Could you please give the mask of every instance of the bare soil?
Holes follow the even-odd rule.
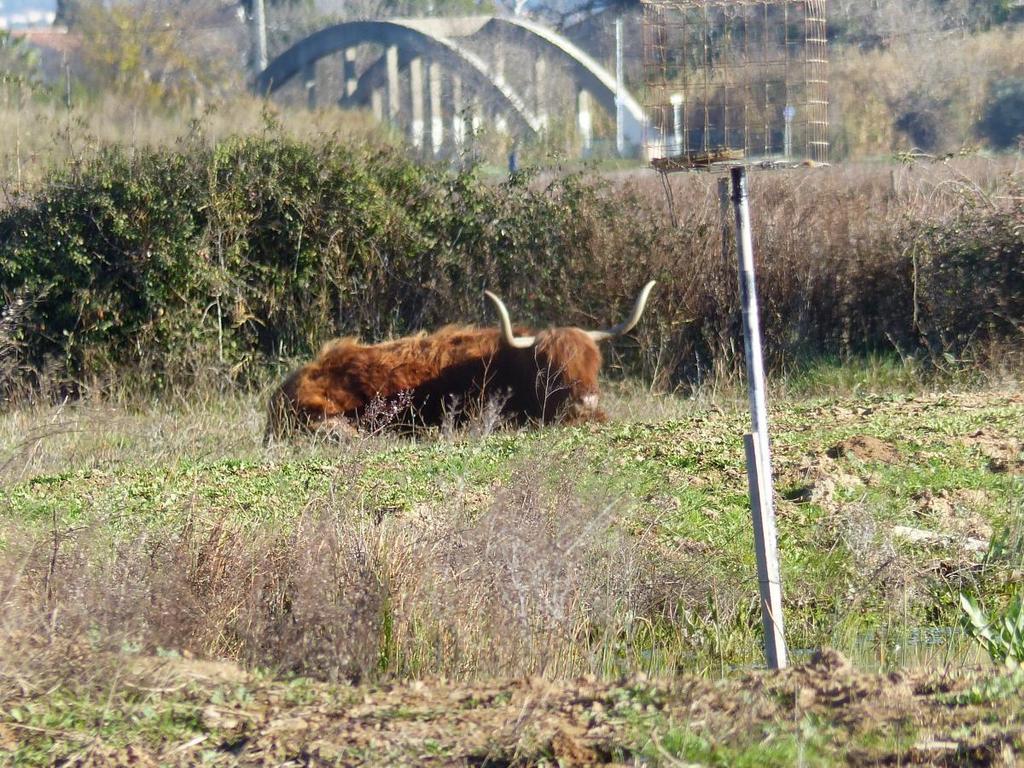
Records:
[[[900,456],[895,447],[876,437],[869,435],[859,435],[842,440],[830,449],[826,454],[831,458],[840,458],[851,455],[863,461],[878,461],[886,463],[895,463],[899,461]]]
[[[232,665],[179,659],[144,659],[125,672],[120,686],[146,693],[154,707],[188,706],[196,717],[194,732],[171,739],[157,737],[127,745],[111,743],[99,735],[20,726],[10,721],[0,725],[0,753],[25,740],[48,741],[56,764],[74,766],[207,764],[256,766],[399,765],[694,765],[671,747],[674,733],[684,732],[713,747],[703,758],[715,764],[728,764],[739,755],[749,755],[757,765],[756,750],[773,740],[806,739],[813,764],[896,765],[1018,765],[1024,750],[1024,710],[1019,689],[993,696],[979,693],[980,672],[952,677],[933,673],[872,674],[858,671],[838,653],[827,651],[781,673],[749,672],[720,682],[686,675],[667,682],[633,678],[612,683],[586,679],[553,681],[536,678],[469,684],[440,680],[363,687],[261,679]],[[4,708],[24,707],[27,701],[7,700]],[[780,762],[767,754],[764,764]]]
[[[1024,446],[1019,438],[1006,436],[993,429],[985,427],[964,438],[964,443],[974,449],[989,460],[988,467],[992,472],[1002,473],[1024,474]]]

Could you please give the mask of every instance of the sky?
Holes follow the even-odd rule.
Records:
[[[32,11],[54,12],[56,8],[56,0],[0,0],[0,14],[7,15]]]
[[[56,7],[56,0],[0,0],[0,30],[13,29],[31,26],[38,26],[52,23]]]
[[[12,21],[19,26],[25,23],[24,15],[30,13],[54,13],[56,9],[56,0],[0,0],[0,29],[11,26]],[[541,4],[547,7],[564,11],[573,7],[581,2],[581,0],[527,0],[526,7]],[[40,19],[34,18],[30,20],[36,24],[40,23]]]
[[[29,11],[41,11],[54,12],[56,7],[56,0],[0,0],[0,14],[7,15]],[[577,4],[579,0],[547,0],[543,4],[549,7],[563,9],[570,8]],[[535,4],[528,1],[527,5]]]

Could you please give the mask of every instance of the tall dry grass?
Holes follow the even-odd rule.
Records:
[[[375,123],[369,112],[339,110],[333,107],[312,111],[293,109],[244,95],[171,111],[142,106],[110,93],[88,98],[75,93],[70,100],[39,91],[38,86],[5,81],[0,83],[0,135],[6,137],[0,145],[0,208],[11,203],[12,199],[32,191],[43,177],[54,168],[78,164],[104,146],[117,144],[136,150],[181,145],[199,138],[209,145],[234,135],[256,135],[271,129],[306,141],[332,133],[341,141],[384,140],[389,132]]]
[[[986,143],[979,121],[998,81],[1010,78],[1024,78],[1024,61],[1018,53],[1024,45],[1024,31],[1014,25],[971,34],[962,30],[930,31],[915,28],[913,18],[906,18],[904,27],[882,46],[864,50],[850,46],[835,49],[829,80],[833,157],[847,159],[885,156],[914,147],[930,152],[941,153]]]
[[[1023,268],[1020,226],[1024,158],[962,158],[943,163],[867,164],[751,174],[750,197],[758,286],[768,359],[777,372],[792,369],[821,356],[841,358],[881,352],[940,364],[949,357],[981,364],[1004,361],[1012,365],[1024,310],[1015,299]],[[620,262],[616,255],[631,253],[623,228],[609,227],[598,229],[593,250],[606,256],[596,262],[598,290],[615,291],[615,273],[650,273],[660,280],[648,317],[636,332],[646,375],[669,385],[674,382],[703,383],[732,376],[742,359],[734,256],[723,248],[715,175],[688,174],[670,177],[679,229],[658,241],[657,246]],[[654,210],[665,210],[665,197],[658,182],[649,176],[623,180]],[[994,336],[994,349],[987,349],[985,329],[998,312],[1011,319]],[[956,287],[944,281],[948,265],[965,259],[970,253],[973,266],[961,266]],[[963,324],[961,337],[941,332],[955,315]],[[993,274],[984,264],[998,261],[1002,266]],[[731,239],[732,220],[726,220],[725,237]],[[997,309],[1009,298],[1013,308]]]
[[[80,656],[126,652],[150,654],[170,649],[323,678],[356,680],[427,675],[466,678],[531,674],[572,675],[671,670],[688,650],[677,632],[657,632],[681,610],[692,620],[707,608],[710,589],[696,556],[662,547],[643,532],[630,532],[621,525],[627,510],[620,498],[579,495],[525,467],[490,501],[466,495],[447,504],[410,515],[369,515],[346,489],[347,476],[339,475],[330,493],[313,497],[301,517],[283,529],[274,525],[244,526],[198,513],[186,514],[172,528],[117,535],[112,526],[81,527],[55,520],[47,533],[31,532],[7,521],[0,535],[0,677],[31,676],[38,647],[63,647]],[[52,660],[42,653],[42,675]]]

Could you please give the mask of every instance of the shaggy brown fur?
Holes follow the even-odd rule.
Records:
[[[405,414],[399,414],[402,424],[436,425],[451,417],[458,421],[467,411],[493,397],[502,401],[502,414],[511,421],[548,423],[556,419],[603,420],[605,415],[597,408],[598,374],[602,360],[597,344],[578,328],[549,329],[536,334],[536,344],[527,349],[515,349],[504,342],[498,329],[448,326],[430,334],[424,333],[370,346],[348,337],[327,343],[315,360],[291,373],[270,399],[266,438],[280,437],[296,428],[315,429],[329,426],[351,431],[362,422],[370,409],[385,407],[406,398]],[[530,332],[517,328],[516,336]]]

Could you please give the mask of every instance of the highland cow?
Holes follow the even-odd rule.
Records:
[[[605,415],[598,405],[598,375],[602,360],[598,342],[626,334],[640,319],[655,281],[650,281],[641,290],[629,318],[608,330],[585,330],[574,327],[545,329],[536,333],[513,327],[505,304],[489,290],[485,294],[498,312],[498,328],[453,326],[369,346],[349,337],[327,342],[315,360],[292,372],[270,397],[265,439],[279,438],[295,430],[327,429],[355,433],[370,416],[378,418],[383,411],[393,423],[414,426],[434,426],[464,418],[475,407],[490,401],[498,404],[502,417],[515,424],[604,420]]]

